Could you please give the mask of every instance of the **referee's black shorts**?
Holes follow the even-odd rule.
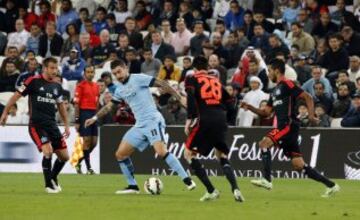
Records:
[[[225,154],[229,154],[229,149],[226,143],[226,136],[227,128],[226,115],[224,111],[219,111],[215,114],[201,115],[200,120],[196,126],[192,130],[187,139],[185,144],[186,148],[190,150],[198,153],[204,156],[208,156],[213,149],[214,148],[221,152]]]

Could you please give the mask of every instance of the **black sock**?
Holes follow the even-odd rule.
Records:
[[[231,186],[233,192],[235,189],[239,189],[238,185],[236,181],[236,178],[234,174],[234,171],[231,166],[229,160],[225,158],[221,158],[220,161],[220,163],[222,167],[224,173]]]
[[[271,182],[271,162],[272,164],[271,157],[271,152],[267,149],[262,149],[261,152],[262,161],[263,165],[263,176],[267,181]]]
[[[52,157],[48,158],[45,156],[44,156],[42,161],[42,165],[43,173],[45,181],[45,187],[48,187],[53,188],[51,181],[51,158]]]
[[[64,166],[65,164],[66,163],[58,159],[56,159],[56,160],[53,167],[51,174],[53,180],[57,183],[57,177],[60,172]]]
[[[85,161],[86,166],[88,170],[91,169],[90,158],[90,150],[86,150],[82,151],[84,152],[84,157],[83,157]]]
[[[334,186],[336,184],[330,180],[326,177],[321,174],[315,169],[311,167],[306,164],[303,169],[304,170],[306,175],[310,178],[317,181],[322,183],[328,187],[330,188]]]
[[[214,187],[210,181],[207,175],[205,170],[202,165],[197,159],[193,158],[190,165],[193,170],[195,174],[205,186],[206,187],[208,192],[210,193],[214,192],[215,188]]]

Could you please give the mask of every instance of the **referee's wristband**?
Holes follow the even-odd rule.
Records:
[[[96,115],[91,118],[92,119],[96,121],[97,121],[98,117]]]

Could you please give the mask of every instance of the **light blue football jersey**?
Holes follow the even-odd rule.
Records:
[[[146,127],[149,123],[153,123],[155,121],[163,120],[162,114],[158,111],[149,88],[151,83],[155,80],[153,77],[143,74],[130,74],[128,80],[124,83],[120,83],[116,84],[116,88],[112,99],[116,102],[123,100],[129,105],[133,113],[136,120],[135,127]]]

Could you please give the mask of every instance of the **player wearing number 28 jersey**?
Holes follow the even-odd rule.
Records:
[[[207,175],[203,167],[196,158],[197,154],[207,156],[215,148],[216,155],[220,162],[224,172],[231,185],[232,191],[236,201],[244,201],[236,181],[233,170],[228,160],[229,149],[225,141],[227,127],[226,112],[226,108],[230,102],[230,97],[220,82],[218,78],[207,73],[207,58],[200,56],[194,59],[193,65],[196,70],[195,74],[185,79],[185,84],[187,95],[188,119],[185,128],[185,132],[188,136],[186,143],[185,157],[196,175],[206,187],[208,191],[199,201],[206,201],[216,199],[219,195],[219,191],[214,188]]]

